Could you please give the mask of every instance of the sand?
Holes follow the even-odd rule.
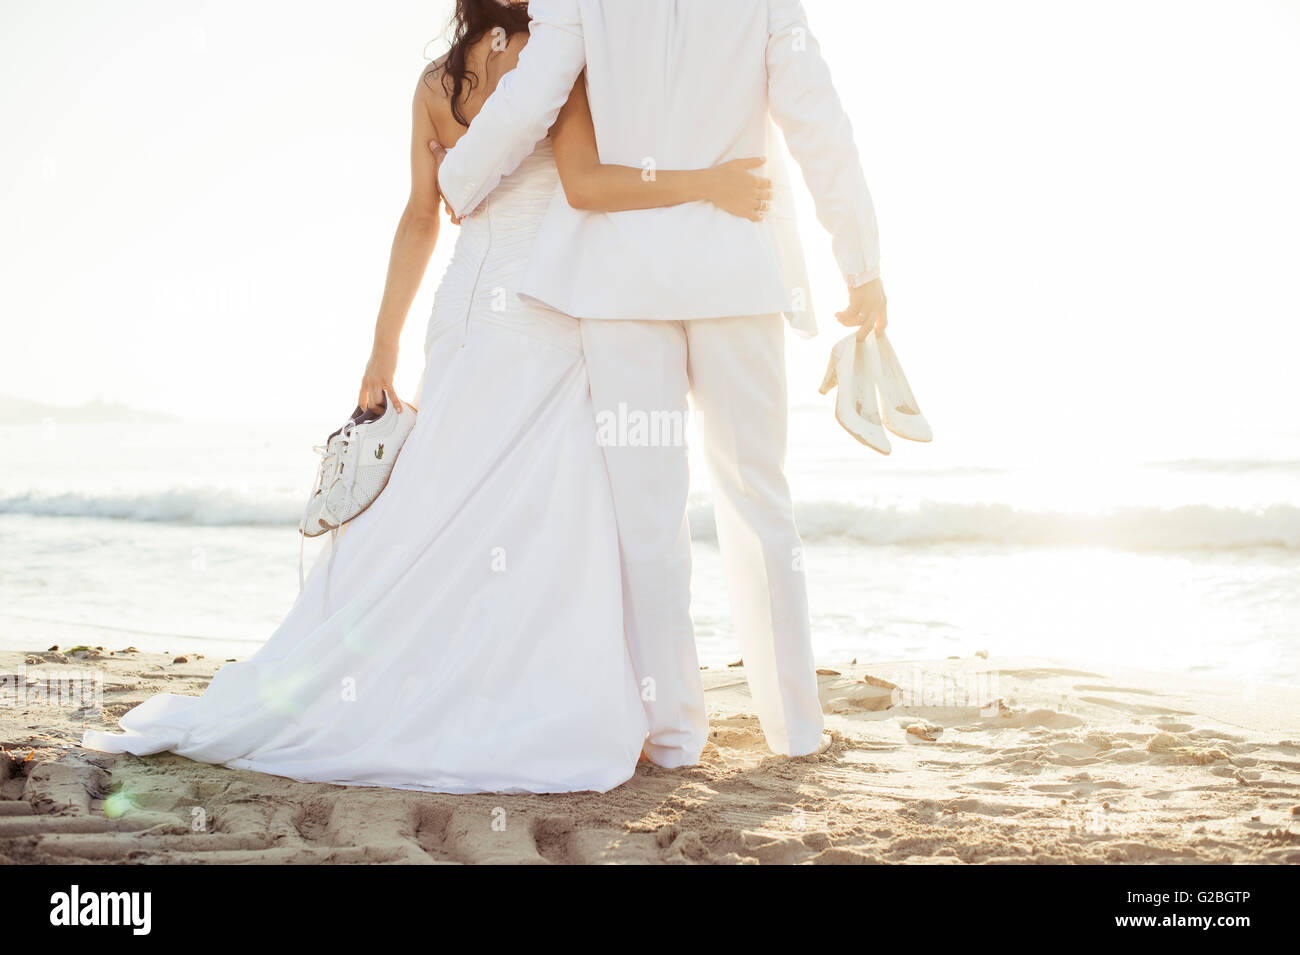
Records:
[[[709,669],[704,674],[712,721],[711,740],[698,767],[670,771],[643,764],[631,781],[607,794],[456,796],[306,783],[196,763],[171,755],[142,758],[85,752],[77,744],[84,727],[113,725],[122,713],[157,691],[199,694],[221,661],[126,652],[78,654],[0,652],[0,862],[17,863],[1287,863],[1300,862],[1300,691],[1286,687],[1242,686],[1164,674],[1072,668],[1042,660],[984,659],[837,666],[819,676],[833,746],[823,755],[790,760],[770,754],[750,708],[742,668]],[[104,699],[99,713],[31,698],[42,682],[73,671],[102,673]]]

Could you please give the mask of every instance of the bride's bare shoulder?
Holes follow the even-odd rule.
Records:
[[[449,92],[447,85],[443,82],[448,57],[445,53],[442,57],[427,63],[422,67],[419,82],[417,89],[431,104],[436,100],[449,100]]]
[[[421,71],[416,90],[417,101],[422,102],[440,142],[444,141],[444,137],[452,134],[456,126],[451,109],[450,84],[444,82],[447,56],[445,56],[426,64]]]
[[[424,66],[421,74],[419,94],[423,100],[440,138],[449,147],[467,128],[457,115],[471,121],[504,74],[516,67],[520,53],[528,41],[527,31],[506,35],[502,30],[489,32],[470,45],[465,54],[459,94],[459,110],[453,109],[453,94],[455,83],[448,73],[448,54]]]

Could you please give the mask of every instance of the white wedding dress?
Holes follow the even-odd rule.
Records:
[[[201,697],[159,694],[121,717],[122,734],[87,731],[85,748],[142,755],[170,751],[193,759],[303,780],[448,792],[609,790],[632,776],[648,728],[625,640],[617,534],[605,467],[598,444],[577,321],[521,302],[513,293],[558,180],[548,139],[464,223],[450,264],[437,293],[426,341],[427,361],[417,400],[419,418],[378,501],[341,531],[332,554],[319,557],[298,600],[270,641],[247,661],[225,664]]]

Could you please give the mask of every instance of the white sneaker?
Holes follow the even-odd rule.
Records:
[[[899,437],[920,442],[930,442],[933,437],[932,429],[922,414],[892,346],[883,332],[873,332],[867,339],[867,348],[875,354],[876,380],[876,390],[879,396],[879,406],[884,426]]]
[[[305,537],[318,537],[330,529],[320,523],[320,516],[326,500],[326,490],[332,486],[338,475],[340,463],[340,457],[345,441],[341,429],[328,438],[326,445],[312,448],[322,456],[316,480],[299,527],[300,533]],[[350,419],[345,428],[355,425],[355,419]]]
[[[887,456],[892,450],[878,411],[875,389],[875,383],[878,376],[876,351],[866,348],[866,343],[858,343],[855,332],[835,344],[820,392],[825,394],[838,385],[835,413],[840,424],[857,440]]]
[[[385,409],[381,415],[369,412],[351,420],[327,442],[322,463],[322,472],[329,465],[328,480],[321,483],[321,503],[316,518],[322,530],[332,530],[355,518],[374,502],[387,483],[400,450],[415,423],[417,411],[410,405],[399,413],[385,394]]]
[[[305,585],[305,539],[333,531],[368,508],[387,484],[400,449],[415,426],[417,409],[409,403],[398,413],[385,391],[383,414],[356,409],[347,423],[328,438],[326,444],[315,448],[322,457],[316,480],[300,524],[300,559],[299,564],[300,594]]]

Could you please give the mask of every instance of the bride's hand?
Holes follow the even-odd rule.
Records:
[[[398,349],[395,345],[387,347],[376,345],[373,349],[364,374],[357,404],[361,409],[379,411],[383,410],[383,395],[386,391],[398,413],[403,412],[403,406],[396,394],[393,384],[393,380],[397,365]]]
[[[766,163],[763,157],[730,160],[707,171],[710,178],[709,199],[721,209],[733,215],[760,222],[770,205],[772,194],[772,184],[770,180],[756,175],[750,171]]]

